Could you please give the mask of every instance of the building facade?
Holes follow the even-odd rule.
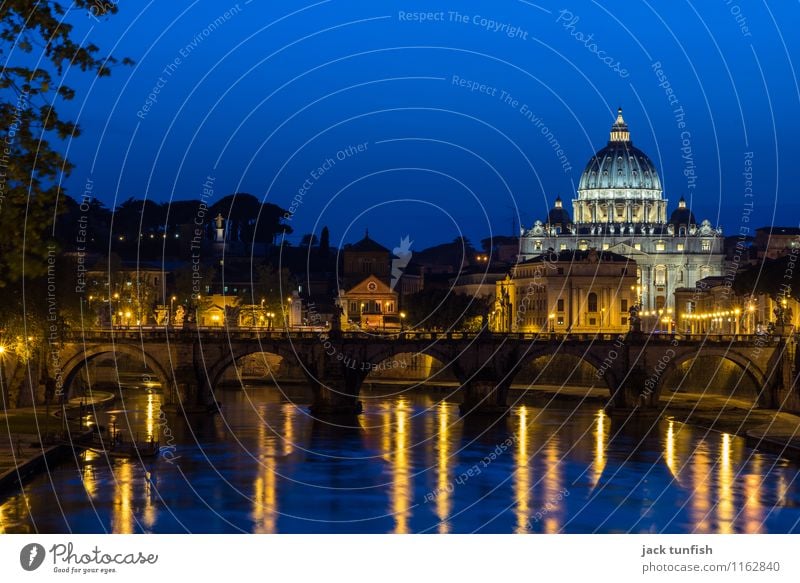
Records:
[[[386,330],[396,330],[400,328],[400,314],[398,308],[398,294],[387,285],[382,279],[375,275],[369,275],[358,284],[340,294],[340,303],[343,314],[343,328],[348,329],[355,329],[381,331]]]
[[[643,310],[665,310],[674,308],[674,290],[680,287],[690,287],[705,277],[722,275],[724,268],[723,234],[707,220],[697,222],[683,197],[670,215],[657,169],[647,155],[633,145],[620,108],[616,120],[612,126],[609,143],[590,159],[580,179],[576,197],[572,202],[572,217],[558,197],[545,222],[536,221],[531,229],[522,231],[519,260],[526,261],[552,250],[556,251],[597,249],[614,253],[634,260],[638,269],[636,276],[637,301]]]
[[[540,255],[514,266],[508,276],[496,284],[495,307],[490,319],[491,328],[497,332],[568,333],[627,333],[630,329],[630,312],[636,302],[637,266],[635,261],[612,252],[589,250],[568,250]]]

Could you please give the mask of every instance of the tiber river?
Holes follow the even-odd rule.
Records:
[[[164,453],[155,460],[108,459],[90,452],[66,461],[27,484],[23,494],[6,500],[0,506],[0,532],[82,533],[189,532],[214,533],[559,533],[630,532],[703,533],[784,533],[800,531],[798,465],[746,448],[742,439],[662,419],[654,424],[613,419],[597,407],[515,405],[508,417],[492,426],[479,419],[459,417],[458,405],[436,391],[364,393],[365,411],[357,428],[332,427],[309,417],[306,407],[291,404],[274,387],[220,392],[224,413],[191,422],[159,417],[160,394],[129,390],[115,410],[100,414],[100,424],[114,424],[131,435],[159,434]]]

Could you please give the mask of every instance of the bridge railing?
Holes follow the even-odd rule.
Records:
[[[328,338],[329,331],[291,330],[266,330],[262,328],[237,327],[233,328],[211,327],[184,328],[148,327],[132,327],[96,328],[70,331],[65,334],[65,340],[74,342],[128,340],[185,340],[198,336],[202,339],[241,341],[246,340],[273,340],[286,339],[307,340],[316,339],[323,341]],[[506,340],[552,342],[611,342],[627,335],[615,333],[552,333],[516,332],[504,333],[449,331],[412,331],[385,333],[371,333],[355,331],[340,332],[343,339],[372,341],[379,340],[418,341],[465,340],[470,341],[478,339],[502,341]],[[638,333],[639,342],[676,342],[726,344],[737,343],[764,345],[775,345],[781,338],[777,336],[746,334],[716,334]]]

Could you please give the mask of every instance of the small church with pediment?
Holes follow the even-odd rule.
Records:
[[[340,300],[343,313],[343,325],[344,329],[385,330],[396,330],[400,328],[400,321],[398,307],[398,294],[394,291],[380,278],[374,275],[370,275],[350,289],[341,293]]]

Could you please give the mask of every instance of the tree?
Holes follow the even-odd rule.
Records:
[[[296,285],[288,269],[277,270],[271,263],[257,267],[252,302],[259,303],[264,299],[264,308],[279,315],[286,308],[293,291],[296,289]]]
[[[58,100],[71,100],[76,92],[61,81],[65,66],[102,76],[109,75],[115,61],[112,57],[99,55],[99,47],[91,43],[82,43],[71,38],[72,26],[63,20],[67,8],[58,1],[45,0],[34,2],[0,2],[0,58],[5,63],[0,78],[0,125],[6,131],[3,150],[0,155],[4,167],[0,185],[0,287],[7,287],[23,279],[46,276],[51,245],[55,244],[52,235],[54,210],[59,199],[61,178],[70,172],[72,166],[49,140],[65,140],[79,135],[79,128],[73,122],[61,119],[55,105]],[[95,16],[117,13],[115,3],[98,3],[93,0],[73,0],[69,10],[84,10]],[[27,55],[41,50],[41,66],[31,66],[38,60]]]
[[[441,330],[479,330],[482,317],[487,313],[488,305],[484,299],[455,293],[448,290],[429,288],[410,295],[404,301],[405,309],[409,328],[415,328]]]
[[[110,74],[115,58],[101,55],[99,46],[72,38],[72,26],[64,20],[67,10],[72,14],[84,13],[97,17],[117,13],[116,3],[91,0],[73,0],[68,7],[55,0],[0,2],[0,58],[4,64],[0,78],[0,148],[0,288],[4,288],[5,299],[0,305],[0,330],[15,340],[21,338],[24,346],[13,344],[16,359],[29,359],[28,351],[39,342],[42,347],[49,332],[48,318],[52,308],[59,320],[60,301],[50,303],[49,286],[57,279],[56,264],[59,249],[53,234],[62,194],[60,185],[73,167],[53,142],[77,137],[80,131],[76,124],[59,116],[56,104],[75,97],[75,91],[63,82],[64,68],[76,69],[102,77]],[[29,293],[37,286],[46,293]],[[132,63],[129,59],[123,59],[122,64]]]
[[[317,245],[318,239],[316,235],[312,233],[308,233],[303,236],[300,243],[300,247],[313,247]]]

